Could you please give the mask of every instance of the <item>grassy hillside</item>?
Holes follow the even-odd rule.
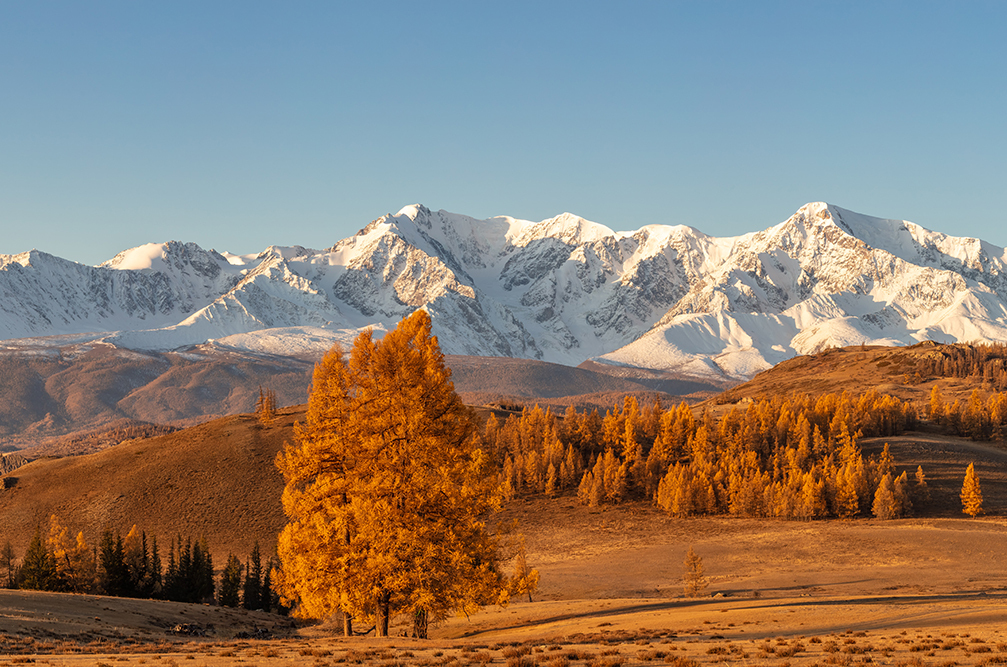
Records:
[[[197,537],[207,535],[216,563],[223,563],[229,551],[244,557],[257,539],[265,553],[271,553],[284,520],[280,499],[284,481],[272,462],[286,439],[291,441],[293,420],[301,418],[303,408],[281,409],[273,426],[263,428],[251,414],[227,417],[167,435],[130,441],[88,455],[39,459],[10,473],[0,494],[0,537],[11,540],[20,554],[36,525],[46,526],[53,512],[73,531],[82,530],[92,544],[106,526],[126,533],[134,523],[165,546],[174,534]]]
[[[6,474],[0,493],[0,540],[10,539],[20,556],[37,524],[45,527],[53,512],[73,531],[82,530],[93,544],[106,526],[126,533],[134,523],[165,546],[173,535],[208,536],[215,562],[222,563],[230,552],[244,557],[257,540],[266,554],[271,552],[285,520],[280,503],[283,481],[273,462],[284,442],[293,440],[292,423],[303,418],[303,406],[281,409],[273,426],[263,427],[251,414],[226,417],[169,434],[130,441],[87,455],[40,459]],[[725,392],[714,401],[724,407],[748,398],[783,392],[862,391],[873,386],[905,398],[924,399],[936,382],[950,399],[969,394],[976,383],[968,379],[930,377],[907,383],[906,375],[915,371],[918,359],[941,352],[939,346],[923,345],[910,348],[849,348],[791,360],[761,374],[751,382]],[[908,434],[890,439],[899,470],[923,466],[933,488],[933,504],[916,510],[928,516],[959,517],[957,494],[965,466],[975,460],[983,484],[988,514],[1007,514],[1007,455],[998,443],[982,445],[929,432]],[[520,364],[507,372],[512,375],[499,381],[506,384],[530,371]],[[877,453],[886,439],[863,442],[865,454]],[[475,366],[458,372],[464,383],[474,383]],[[533,365],[534,373],[552,373],[551,369]],[[548,500],[540,512],[553,516]]]
[[[798,393],[819,394],[847,391],[856,394],[871,389],[922,405],[927,402],[934,385],[939,386],[946,401],[967,400],[974,389],[990,393],[996,388],[981,377],[948,377],[932,371],[933,362],[952,356],[955,348],[967,349],[968,346],[946,346],[927,342],[908,347],[860,346],[830,349],[816,354],[792,358],[758,374],[750,381],[727,390],[708,401],[709,405],[733,404],[743,400]]]

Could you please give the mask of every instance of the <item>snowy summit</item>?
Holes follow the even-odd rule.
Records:
[[[387,329],[418,307],[428,310],[445,353],[530,358],[575,365],[586,360],[740,380],[794,355],[859,343],[902,345],[923,341],[1007,340],[1007,276],[1003,249],[982,241],[932,232],[910,222],[869,217],[823,203],[810,203],[779,225],[738,237],[715,239],[687,226],[648,225],[634,232],[618,232],[568,213],[536,223],[503,216],[484,220],[413,205],[374,221],[356,234],[324,250],[272,246],[256,256],[238,256],[175,242],[135,247],[94,268],[35,251],[0,258],[0,336],[7,339],[71,336],[102,340],[130,349],[175,349],[213,341],[214,345],[281,354],[316,354],[336,341],[348,341],[364,328]]]

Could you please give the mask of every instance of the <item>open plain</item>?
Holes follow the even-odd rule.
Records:
[[[668,519],[648,505],[632,504],[591,512],[566,498],[516,503],[505,514],[523,519],[531,563],[543,576],[533,602],[522,600],[437,624],[431,639],[339,637],[334,626],[300,624],[277,615],[202,605],[22,591],[0,591],[1,664],[35,663],[61,665],[136,664],[161,665],[503,664],[518,665],[714,664],[819,665],[889,664],[898,665],[982,665],[1007,662],[1007,521],[1000,517],[802,522],[722,518]],[[702,598],[685,598],[682,592],[682,560],[690,545],[703,558],[709,586]],[[398,619],[392,634],[407,634],[407,619]]]

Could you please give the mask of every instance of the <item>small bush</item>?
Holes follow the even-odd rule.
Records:
[[[502,654],[504,658],[515,658],[525,656],[531,654],[531,648],[524,646],[510,646],[503,649]]]
[[[683,656],[673,655],[668,655],[664,657],[664,662],[675,667],[699,667],[699,663],[696,661]]]

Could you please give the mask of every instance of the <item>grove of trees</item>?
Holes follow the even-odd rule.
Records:
[[[864,458],[858,443],[859,437],[896,435],[913,426],[916,418],[912,405],[873,391],[855,397],[847,393],[779,398],[750,402],[742,410],[737,406],[717,421],[708,412],[698,417],[686,403],[667,409],[658,401],[641,407],[632,395],[602,416],[595,412],[581,413],[569,408],[561,418],[536,406],[502,421],[491,415],[484,430],[484,442],[500,463],[501,488],[507,498],[530,493],[556,494],[566,489],[575,489],[582,503],[592,506],[632,499],[649,499],[672,515],[719,514],[810,519],[829,516],[847,518],[873,512],[876,503],[879,517],[890,518],[906,515],[912,507],[912,496],[924,488],[909,481],[907,473],[898,474],[887,446],[879,457]],[[880,488],[882,501],[874,503]]]
[[[13,546],[9,541],[0,551],[0,587],[138,598],[162,599],[183,602],[216,602],[224,606],[244,606],[249,609],[285,612],[271,583],[278,565],[272,557],[263,565],[258,545],[254,547],[245,565],[232,554],[220,576],[220,587],[216,586],[213,562],[206,539],[195,540],[178,536],[172,539],[164,561],[155,536],[148,540],[146,533],[133,526],[124,538],[110,529],[103,530],[97,545],[88,544],[82,531],[75,535],[53,514],[46,533],[39,525],[19,562]]]

